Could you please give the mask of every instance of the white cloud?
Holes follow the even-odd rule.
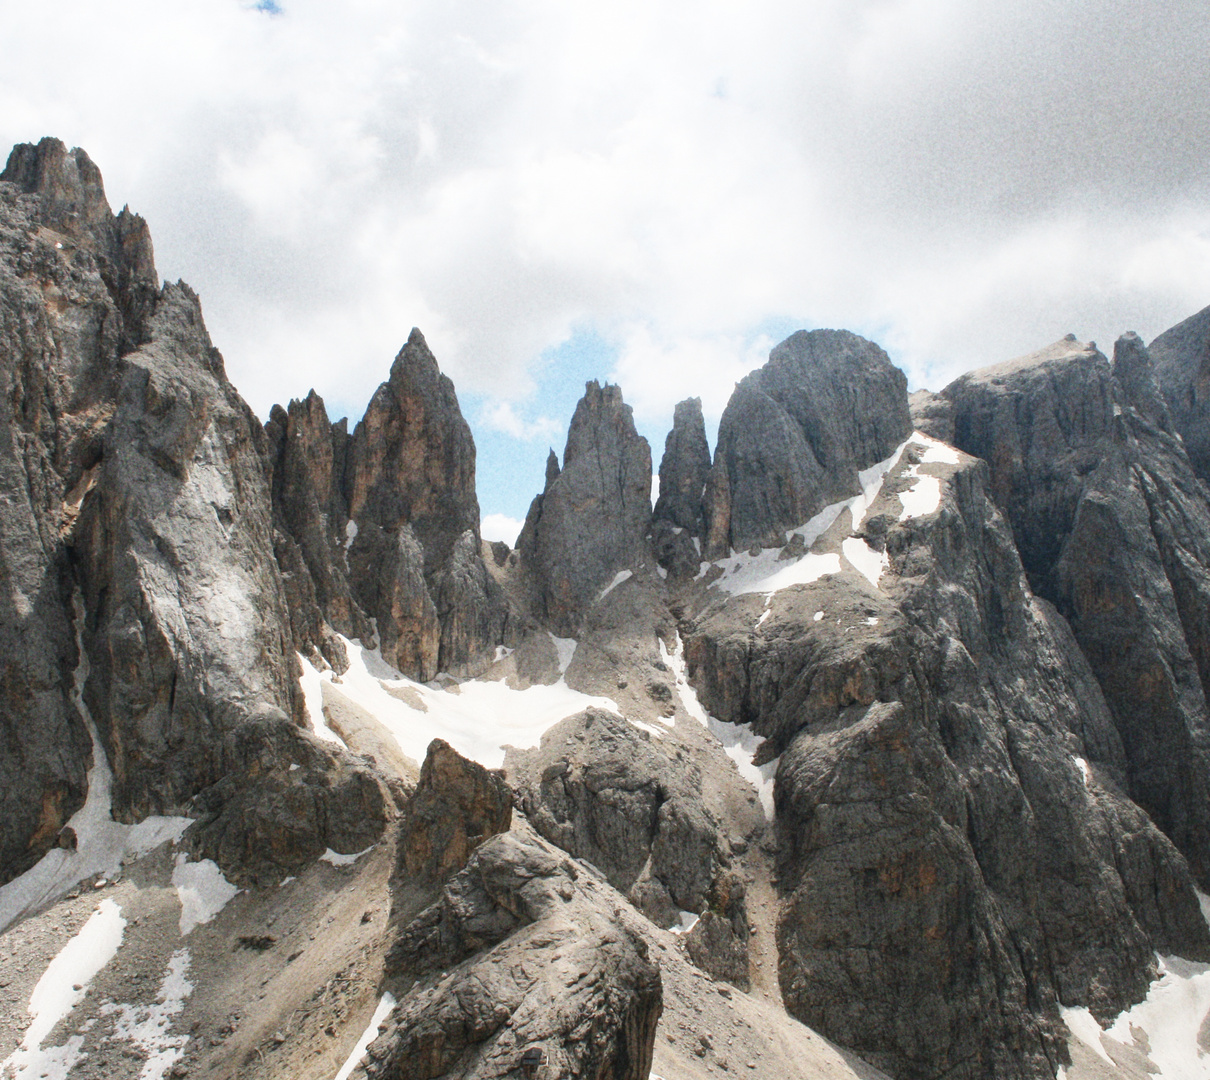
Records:
[[[535,419],[524,419],[518,415],[513,405],[505,400],[485,407],[480,414],[479,421],[481,425],[489,429],[501,432],[521,441],[543,441],[554,445],[561,441],[564,429],[563,423],[548,417],[539,417]]]
[[[1009,357],[1071,330],[1107,345],[1125,328],[1151,336],[1210,301],[1210,84],[1202,75],[1210,25],[1193,0],[1143,8],[1126,0],[1026,0],[1014,5],[933,0],[758,0],[752,4],[643,2],[591,6],[543,0],[451,5],[425,0],[281,0],[279,16],[230,0],[183,6],[152,0],[64,1],[7,6],[0,72],[0,138],[12,143],[52,133],[86,148],[103,168],[111,198],[148,216],[162,273],[187,278],[201,293],[212,333],[236,382],[259,412],[310,387],[354,410],[363,405],[415,323],[461,390],[509,404],[517,418],[538,384],[540,354],[587,326],[619,345],[615,376],[640,415],[667,414],[676,398],[699,393],[713,413],[738,374],[762,359],[757,341],[769,321],[848,327],[883,341],[919,381],[938,385],[965,367]]]
[[[483,539],[490,541],[503,541],[511,546],[515,546],[524,522],[500,513],[492,513],[483,516],[480,527]]]

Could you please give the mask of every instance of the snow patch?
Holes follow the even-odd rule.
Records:
[[[960,456],[958,451],[953,447],[929,436],[917,430],[913,435],[911,441],[921,444],[927,448],[921,459],[921,463],[934,463],[956,465],[960,464]]]
[[[941,494],[940,479],[930,476],[920,476],[917,465],[912,467],[908,474],[917,479],[916,483],[909,489],[900,493],[898,497],[903,508],[899,516],[899,521],[905,521],[915,517],[925,516],[936,512],[940,504]]]
[[[679,922],[668,928],[670,932],[678,935],[687,933],[691,931],[700,919],[700,915],[691,911],[681,910],[679,913]]]
[[[739,725],[727,723],[712,716],[700,705],[695,689],[688,683],[684,654],[684,646],[678,634],[675,640],[675,650],[670,653],[661,639],[659,646],[661,657],[674,674],[677,693],[686,712],[709,730],[721,743],[725,752],[735,763],[740,775],[755,788],[767,820],[774,820],[774,783],[779,757],[759,767],[752,762],[757,749],[765,741],[752,732],[750,725]]]
[[[813,617],[813,622],[818,622],[822,620],[824,616],[824,612],[822,610],[816,612]]]
[[[1126,1045],[1133,1045],[1132,1026],[1140,1028],[1147,1034],[1150,1048],[1148,1055],[1158,1071],[1153,1074],[1159,1080],[1182,1080],[1205,1077],[1210,1069],[1199,1043],[1199,1032],[1210,1011],[1210,965],[1188,961],[1178,957],[1158,957],[1160,977],[1152,983],[1146,999],[1120,1015],[1104,1034]]]
[[[41,1043],[83,998],[90,982],[115,955],[121,943],[126,922],[117,903],[106,898],[83,926],[50,963],[31,994],[28,1010],[33,1019],[17,1049],[0,1064],[0,1074],[19,1080],[45,1077],[49,1080],[65,1080],[69,1072],[82,1056],[83,1035],[74,1035],[61,1046],[42,1050]]]
[[[1073,759],[1080,772],[1084,786],[1088,787],[1091,777],[1091,773],[1087,762],[1084,758],[1074,755]]]
[[[1082,1043],[1091,1049],[1113,1067],[1114,1062],[1105,1050],[1101,1042],[1103,1030],[1087,1008],[1071,1008],[1061,1007],[1060,1011],[1063,1019],[1074,1036]]]
[[[179,923],[180,934],[185,937],[198,925],[210,922],[240,890],[225,878],[217,864],[208,859],[192,863],[188,862],[186,854],[178,854],[176,858],[171,881],[177,892],[181,908]]]
[[[842,552],[850,564],[877,588],[881,576],[889,562],[887,554],[874,551],[865,540],[858,537],[849,537],[842,542]]]
[[[340,736],[328,727],[322,706],[322,674],[300,653],[296,653],[304,671],[300,681],[304,696],[306,710],[311,723],[313,733],[320,738],[347,750],[348,748]]]
[[[189,1038],[187,1034],[172,1035],[168,1033],[174,1018],[182,1012],[185,1000],[192,992],[195,986],[186,978],[191,960],[188,949],[180,949],[172,954],[155,1002],[149,1005],[105,1004],[100,1011],[104,1014],[119,1013],[111,1040],[130,1042],[147,1056],[137,1080],[161,1080],[171,1067],[182,1057]]]
[[[493,662],[499,662],[513,653],[513,649],[503,645],[498,645],[495,650]]]
[[[424,761],[429,743],[436,738],[444,739],[460,753],[491,769],[502,767],[506,743],[524,748],[538,745],[543,734],[558,721],[592,706],[602,708],[621,716],[621,709],[610,698],[590,696],[571,689],[562,677],[553,685],[535,685],[517,691],[501,680],[451,680],[443,686],[418,683],[404,676],[384,662],[378,651],[364,648],[360,643],[342,638],[349,658],[349,669],[341,675],[340,692],[373,715],[392,734],[404,754],[418,762]],[[575,639],[552,637],[562,674],[571,662],[576,646]],[[320,680],[332,680],[331,672],[319,674]]]
[[[344,550],[347,552],[355,540],[358,534],[358,526],[355,521],[349,520],[346,526],[346,538],[344,544]]]
[[[558,658],[559,671],[561,676],[565,675],[573,659],[578,643],[574,638],[559,638],[551,633],[551,639],[555,646]]]
[[[635,727],[648,733],[658,739],[663,739],[665,732],[661,731],[655,727],[642,721],[627,718],[629,722]]]
[[[111,815],[112,772],[91,714],[82,695],[90,669],[82,640],[84,609],[79,592],[74,598],[76,639],[79,661],[73,680],[72,700],[88,731],[92,749],[92,764],[87,773],[88,788],[85,803],[67,823],[77,835],[75,851],[55,847],[27,871],[0,888],[0,933],[21,916],[41,908],[62,897],[81,881],[99,875],[111,878],[118,874],[124,861],[139,858],[169,840],[175,842],[193,821],[185,817],[150,816],[134,826],[115,822]]]
[[[370,1043],[377,1037],[379,1028],[394,1007],[397,1001],[389,991],[383,993],[369,1024],[356,1043],[334,1080],[346,1080],[362,1060]]]
[[[627,569],[618,572],[611,581],[599,595],[597,602],[602,600],[619,585],[630,579],[634,575],[632,570]]]
[[[372,845],[359,852],[350,854],[341,854],[336,852],[329,848],[319,857],[319,861],[324,861],[335,867],[343,867],[352,865],[362,856],[372,850]]]

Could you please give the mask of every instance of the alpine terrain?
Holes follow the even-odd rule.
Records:
[[[1210,307],[1147,344],[1126,332],[1107,355],[1073,337],[914,395],[880,346],[844,330],[798,331],[735,387],[711,450],[698,399],[681,402],[658,463],[616,386],[589,381],[514,548],[481,539],[474,442],[453,388],[418,329],[411,332],[359,422],[333,421],[315,392],[256,417],[230,382],[191,288],[158,280],[148,225],[128,208],[114,215],[90,157],[51,138],[15,147],[0,178],[0,1078],[171,1078],[659,1080],[1052,1080],[1210,1077],[1210,316]]]

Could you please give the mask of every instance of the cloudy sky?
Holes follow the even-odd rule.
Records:
[[[548,444],[561,451],[569,416],[587,377],[618,381],[658,459],[676,400],[701,395],[712,430],[735,380],[762,361],[772,343],[798,327],[847,327],[881,342],[915,386],[938,388],[962,370],[1021,354],[1071,332],[1107,348],[1127,328],[1149,338],[1210,302],[1210,29],[1204,3],[1185,0],[782,0],[577,3],[566,0],[281,0],[257,4],[226,0],[0,0],[0,142],[33,141],[48,133],[85,148],[101,166],[114,208],[126,202],[150,221],[161,275],[193,284],[232,379],[257,411],[316,387],[334,416],[357,417],[413,325],[419,325],[456,386],[479,445],[482,512],[517,519],[540,484]]]

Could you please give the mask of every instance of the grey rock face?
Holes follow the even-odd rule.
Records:
[[[914,429],[948,444],[953,444],[954,438],[953,404],[941,395],[924,389],[913,392],[909,397],[909,405]]]
[[[1101,685],[1125,748],[1127,782],[1131,796],[1181,849],[1202,885],[1210,884],[1210,719],[1206,698],[1210,665],[1210,507],[1180,442],[1167,431],[1167,415],[1140,341],[1131,334],[1117,344],[1113,371],[1097,350],[1069,339],[1031,356],[962,377],[943,392],[954,404],[956,443],[989,462],[992,495],[1007,516],[1033,588],[1065,614]]]
[[[906,379],[877,345],[847,331],[821,330],[795,333],[771,352],[768,364],[739,382],[722,417],[705,511],[708,528],[707,553],[712,559],[756,544],[781,547],[787,530],[802,524],[828,504],[859,492],[858,472],[888,457],[913,429],[906,396]]]
[[[348,445],[347,423],[331,424],[321,398],[313,392],[302,401],[292,400],[286,409],[275,405],[265,428],[269,444],[278,561],[290,576],[287,589],[295,639],[300,648],[316,647],[333,666],[341,666],[328,627],[350,638],[372,638],[371,625],[351,595],[346,558],[349,515],[342,481]]]
[[[1185,860],[1120,790],[1127,758],[1092,673],[1061,617],[1031,593],[1009,531],[987,496],[986,466],[965,458],[959,466],[923,465],[942,481],[942,498],[936,513],[899,522],[897,505],[875,504],[866,535],[881,537],[891,562],[876,591],[844,574],[777,594],[769,618],[756,633],[752,611],[734,602],[709,606],[685,632],[690,674],[706,707],[723,720],[750,723],[770,740],[758,760],[780,756],[776,787],[779,880],[787,900],[778,929],[781,991],[790,1012],[896,1077],[1046,1077],[1062,1060],[1056,1003],[1084,1004],[1104,1018],[1143,996],[1155,947],[1210,956],[1210,945]]]
[[[263,462],[264,441],[261,426],[224,375],[220,358],[206,334],[196,296],[181,284],[165,287],[148,324],[148,343],[120,359],[120,382],[100,451],[94,487],[83,503],[72,544],[79,562],[88,617],[85,638],[91,669],[85,694],[111,759],[116,811],[137,817],[178,807],[223,775],[218,747],[260,704],[274,705],[301,722],[302,708],[285,599],[274,555],[269,490]]]
[[[424,1080],[453,1075],[479,1080],[518,1075],[521,1055],[530,1047],[543,1050],[547,1075],[645,1080],[650,1071],[656,1028],[663,1007],[660,970],[649,961],[647,943],[631,933],[614,911],[619,896],[533,834],[511,833],[488,839],[447,885],[440,899],[406,926],[388,960],[387,973],[409,988],[386,1023],[386,1030],[370,1046],[363,1074],[378,1080]]]
[[[375,844],[394,815],[394,805],[384,781],[361,761],[297,728],[284,714],[267,706],[226,736],[222,749],[222,779],[197,795],[190,809],[200,817],[183,839],[198,856],[212,859],[243,883],[271,884],[309,864],[330,848],[340,854],[358,853]]]
[[[679,910],[703,911],[724,863],[717,823],[702,804],[700,775],[651,746],[649,737],[626,721],[602,709],[589,709],[552,727],[536,751],[508,750],[504,770],[517,794],[518,804],[536,830],[561,848],[599,868],[615,888],[624,893],[655,922],[666,927],[676,923]]]
[[[536,607],[558,633],[573,634],[582,615],[619,570],[633,568],[647,559],[646,537],[651,519],[651,457],[649,445],[635,430],[631,408],[623,403],[619,387],[589,382],[572,418],[561,471],[548,463],[546,488],[533,503],[517,546],[533,580]]]
[[[151,247],[143,219],[110,213],[98,170],[83,152],[50,140],[14,149],[2,182],[2,266],[5,405],[6,532],[3,557],[12,568],[6,631],[14,636],[4,662],[13,703],[0,772],[13,774],[3,797],[16,800],[0,831],[0,874],[7,878],[46,850],[60,824],[80,804],[90,744],[68,695],[72,670],[79,662],[70,625],[72,576],[82,581],[87,618],[84,640],[91,672],[84,691],[115,771],[115,812],[130,816],[181,804],[217,777],[215,744],[248,709],[264,701],[293,710],[293,684],[278,619],[283,611],[263,498],[265,490],[256,423],[223,376],[221,361],[206,337],[196,300],[183,285],[158,290]],[[210,603],[235,577],[246,594],[222,605]],[[208,635],[210,643],[195,652],[192,634]],[[182,752],[179,762],[164,764],[169,746]]]
[[[675,406],[673,427],[667,437],[659,471],[659,494],[653,513],[653,518],[689,532],[693,536],[702,537],[704,533],[703,499],[711,462],[705,431],[700,398],[689,398]]]
[[[318,647],[330,664],[342,665],[331,631],[370,640],[375,618],[384,657],[406,674],[426,682],[442,670],[463,676],[482,669],[505,636],[508,611],[505,599],[487,573],[480,554],[479,511],[475,487],[475,447],[450,380],[442,374],[420,331],[414,330],[350,438],[343,423],[330,425],[321,399],[315,395],[274,410],[266,428],[272,449],[274,503],[280,528],[279,559],[291,567],[305,567],[308,577],[291,590],[291,612],[301,643]]]
[[[1210,308],[1206,308],[1166,331],[1150,343],[1149,351],[1155,366],[1156,377],[1171,413],[1174,427],[1181,435],[1191,463],[1198,476],[1205,482],[1210,483]]]
[[[512,815],[512,793],[502,777],[463,757],[442,740],[436,739],[430,744],[421,771],[419,783],[410,801],[401,832],[400,847],[400,867],[408,876],[439,880],[462,868],[476,847],[490,837],[508,830]]]

